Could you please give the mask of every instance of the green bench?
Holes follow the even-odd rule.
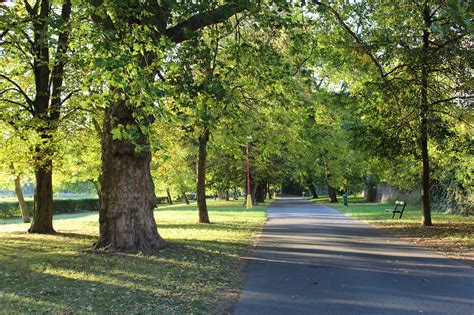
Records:
[[[392,220],[394,218],[395,214],[400,213],[399,219],[400,218],[401,220],[406,204],[406,202],[404,201],[395,201],[395,207],[392,209],[385,209],[386,212],[389,212],[393,214],[392,216]]]

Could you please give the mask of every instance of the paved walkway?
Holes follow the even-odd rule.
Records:
[[[315,205],[300,198],[278,199],[268,210],[268,220],[258,243],[255,255],[247,266],[247,280],[236,309],[236,315],[253,314],[413,314],[474,314],[474,269],[450,260],[436,253],[392,237],[357,220],[348,217],[329,207]]]

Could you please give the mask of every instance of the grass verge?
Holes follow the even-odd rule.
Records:
[[[408,241],[427,247],[431,248],[453,259],[460,260],[469,265],[474,266],[474,216],[466,217],[455,214],[445,214],[438,212],[432,212],[432,220],[434,225],[430,227],[421,227],[421,212],[420,208],[407,206],[403,214],[402,219],[398,219],[398,213],[395,219],[391,219],[392,214],[384,211],[393,207],[392,205],[354,202],[350,202],[348,208],[340,204],[327,204],[338,209],[351,216],[386,230],[391,234],[398,236]]]
[[[239,258],[245,254],[265,220],[265,209],[268,204],[248,210],[242,208],[242,201],[210,201],[208,205],[211,224],[199,224],[195,205],[180,205],[161,207],[155,212],[159,233],[172,245],[155,256],[149,256],[125,254],[98,254],[82,252],[96,240],[98,232],[98,213],[85,213],[55,216],[54,226],[59,233],[55,235],[33,235],[25,233],[29,226],[14,220],[0,220],[0,233],[0,313],[48,312],[55,313],[112,313],[221,314],[231,311],[232,298],[242,287],[243,281]]]

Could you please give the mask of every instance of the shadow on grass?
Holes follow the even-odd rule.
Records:
[[[214,207],[208,206],[208,212],[211,213],[223,213],[227,212],[250,213],[259,213],[264,211],[268,205],[263,205],[261,206],[257,206],[251,209],[242,208],[238,207]],[[196,211],[197,214],[197,208],[193,207],[184,207],[179,206],[181,207],[165,208],[166,207],[161,208],[157,208],[156,207],[155,212],[167,211]]]
[[[210,212],[220,212],[219,222],[211,224],[190,223],[180,224],[175,222],[157,224],[159,229],[179,236],[174,239],[167,239],[171,246],[153,256],[146,256],[138,254],[99,254],[86,252],[97,238],[93,232],[91,224],[97,224],[93,217],[88,223],[88,216],[97,216],[94,212],[61,215],[59,219],[74,219],[78,221],[76,226],[74,221],[62,223],[62,227],[71,227],[70,231],[65,230],[53,235],[28,234],[24,232],[10,232],[0,233],[0,304],[4,312],[16,313],[47,312],[57,313],[70,312],[103,313],[108,312],[131,313],[216,313],[216,295],[230,288],[235,291],[240,285],[238,264],[240,255],[251,240],[250,234],[258,228],[260,222],[245,222],[245,213],[261,213],[264,207],[248,210],[236,211],[236,207],[224,207],[218,205],[209,208]],[[192,239],[193,233],[186,234],[186,230],[199,229],[199,235],[206,236],[206,232],[212,232],[212,236],[221,239]],[[168,210],[195,210],[194,207],[179,206]],[[164,216],[170,220],[174,213],[170,213]],[[239,217],[242,212],[242,222]]]
[[[0,245],[1,275],[8,275],[0,278],[1,295],[0,300],[4,311],[47,312],[67,311],[110,312],[208,313],[215,307],[212,296],[219,288],[237,285],[233,276],[238,254],[244,249],[245,242],[174,239],[170,242],[171,246],[155,256],[102,254],[84,253],[78,251],[95,236],[89,235],[66,233],[47,237],[47,242],[43,239],[31,239],[13,235],[9,235],[7,244]],[[14,264],[6,263],[14,259]]]
[[[238,221],[234,224],[213,223],[207,224],[193,223],[183,224],[179,224],[157,223],[158,231],[164,229],[183,229],[207,231],[220,231],[245,230],[249,230],[249,227],[245,225],[240,225]],[[241,222],[244,223],[244,221]]]

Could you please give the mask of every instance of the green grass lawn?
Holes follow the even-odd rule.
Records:
[[[399,214],[396,214],[395,219],[392,219],[392,214],[384,211],[394,207],[390,204],[368,203],[364,203],[359,200],[350,199],[348,208],[341,203],[329,205],[340,210],[349,215],[379,227],[387,229],[391,233],[405,238],[410,241],[426,246],[431,247],[453,258],[462,260],[470,264],[474,265],[474,216],[467,217],[456,214],[446,214],[439,212],[432,212],[432,218],[433,226],[429,227],[421,227],[421,209],[418,207],[406,206],[402,219],[398,219]]]
[[[196,206],[177,205],[160,207],[155,213],[159,233],[172,245],[155,256],[123,254],[103,254],[84,252],[95,241],[98,234],[98,213],[83,213],[55,216],[54,225],[58,235],[33,235],[25,233],[29,226],[16,219],[0,220],[0,313],[48,312],[57,313],[73,312],[78,313],[135,313],[198,314],[222,313],[231,305],[243,283],[240,257],[246,254],[265,220],[265,209],[268,204],[248,210],[242,208],[243,201],[208,201],[209,213],[212,224],[199,224]]]

